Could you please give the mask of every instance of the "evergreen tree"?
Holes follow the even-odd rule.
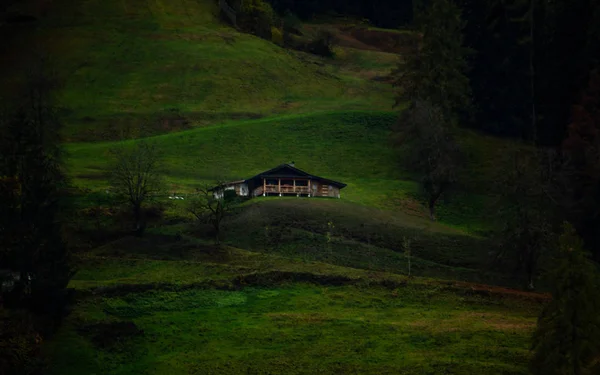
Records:
[[[469,51],[462,46],[464,24],[460,9],[449,0],[434,0],[418,17],[421,38],[414,44],[412,53],[405,56],[404,60],[394,72],[396,76],[395,85],[398,89],[397,103],[409,102],[409,108],[401,115],[400,126],[404,145],[408,147],[410,156],[404,159],[410,168],[421,174],[421,188],[425,192],[431,219],[435,221],[435,204],[451,187],[456,181],[456,170],[459,164],[460,150],[454,136],[455,131],[461,114],[469,112],[471,107],[469,81],[465,74],[467,68],[466,57]]]
[[[563,139],[571,105],[577,101],[577,97],[587,78],[591,65],[600,55],[599,41],[600,33],[597,0],[557,0],[552,2],[540,0],[457,0],[468,23],[465,29],[465,44],[476,51],[468,60],[472,69],[469,73],[474,95],[474,103],[477,109],[475,127],[497,134],[531,140],[537,140],[540,145],[557,146]]]
[[[598,293],[598,270],[596,265],[589,260],[588,255],[583,248],[583,243],[570,224],[565,224],[563,233],[560,238],[558,250],[549,273],[551,286],[552,300],[543,310],[539,318],[533,346],[534,354],[531,364],[532,372],[537,375],[592,375],[600,356],[600,299]]]
[[[507,147],[503,153],[503,158],[497,161],[497,175],[495,180],[501,191],[498,202],[499,207],[495,207],[495,218],[500,229],[496,233],[500,247],[497,256],[497,261],[509,266],[526,277],[528,289],[534,289],[534,283],[539,266],[555,239],[555,226],[553,220],[555,216],[555,206],[549,196],[551,177],[544,167],[548,161],[540,150],[520,145]]]
[[[411,53],[407,54],[394,73],[396,77],[395,85],[398,89],[397,103],[409,102],[413,104],[419,101],[427,102],[439,109],[446,120],[455,124],[459,114],[471,109],[471,93],[467,71],[467,57],[470,51],[463,46],[463,30],[465,26],[461,16],[461,10],[449,0],[434,0],[429,7],[418,16],[418,22],[421,38],[413,47]]]
[[[572,107],[571,121],[568,127],[568,135],[562,146],[563,155],[565,159],[562,172],[564,191],[562,195],[562,201],[565,211],[592,252],[596,260],[600,260],[600,234],[598,230],[600,222],[600,70],[591,74],[588,86],[578,103]]]

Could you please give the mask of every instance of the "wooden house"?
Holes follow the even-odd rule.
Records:
[[[294,163],[282,164],[276,167],[258,174],[247,179],[224,183],[220,188],[214,188],[213,193],[215,197],[222,198],[226,191],[234,191],[237,196],[244,197],[269,196],[292,196],[323,197],[340,198],[340,190],[347,186],[346,184],[310,174],[295,167]]]

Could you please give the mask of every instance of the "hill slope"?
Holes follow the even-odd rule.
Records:
[[[414,190],[414,183],[398,179],[403,175],[394,164],[394,152],[389,142],[390,127],[395,121],[394,113],[376,112],[335,112],[316,115],[294,115],[270,119],[241,121],[149,138],[162,149],[166,163],[164,172],[180,191],[218,178],[231,179],[246,178],[281,163],[294,160],[299,168],[305,169],[311,173],[346,182],[348,186],[343,192],[344,197],[354,201],[381,206],[394,195],[401,196],[403,191]],[[86,143],[68,145],[70,168],[79,183],[99,188],[103,185],[108,152],[114,143]]]
[[[180,190],[220,177],[239,179],[291,159],[310,172],[342,180],[349,185],[342,196],[354,202],[396,209],[416,206],[407,197],[417,195],[417,185],[402,171],[389,142],[389,131],[395,120],[392,111],[393,89],[385,78],[399,58],[395,54],[343,46],[337,47],[335,59],[327,59],[283,49],[272,43],[234,30],[218,20],[215,3],[210,0],[163,1],[159,0],[55,0],[21,2],[11,12],[34,15],[38,20],[29,24],[5,24],[0,27],[2,53],[0,61],[7,83],[18,83],[29,52],[24,46],[42,45],[53,53],[59,73],[65,84],[59,95],[63,106],[67,140],[79,142],[70,145],[69,170],[78,185],[100,189],[106,186],[107,150],[113,145],[88,143],[93,142],[179,132],[156,140],[168,157],[165,170],[172,188]],[[472,225],[481,209],[481,200],[460,198],[440,207],[440,218],[455,224]],[[465,132],[464,141],[479,153],[476,157],[499,150],[499,142]],[[491,164],[469,173],[469,177],[488,175],[495,167]],[[406,34],[376,30],[387,38],[406,38]],[[361,30],[335,25],[350,37]],[[309,34],[326,25],[310,25]],[[10,94],[11,85],[7,84],[5,92]]]
[[[270,42],[237,31],[219,22],[215,2],[208,0],[128,0],[84,1],[55,0],[41,9],[26,4],[13,10],[40,17],[32,24],[6,24],[0,28],[2,65],[8,81],[22,77],[19,71],[30,56],[30,48],[23,46],[42,45],[54,55],[59,74],[65,81],[60,100],[66,108],[67,138],[73,140],[117,139],[121,134],[131,135],[137,126],[143,125],[155,134],[234,119],[254,118],[287,113],[301,113],[337,109],[389,109],[392,104],[389,85],[356,77],[318,59],[286,50]],[[393,55],[380,54],[387,68],[396,61]]]

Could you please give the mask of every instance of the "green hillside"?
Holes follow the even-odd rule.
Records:
[[[390,109],[392,103],[389,85],[357,77],[350,61],[343,64],[326,64],[320,59],[286,50],[270,42],[238,32],[218,21],[216,3],[209,0],[180,0],[176,1],[142,0],[73,1],[61,0],[45,5],[45,9],[23,6],[22,13],[40,15],[36,28],[10,24],[3,27],[5,53],[2,62],[8,72],[18,72],[31,51],[23,46],[40,44],[53,53],[59,74],[65,83],[61,95],[61,103],[66,109],[67,139],[76,140],[118,139],[120,135],[136,134],[134,129],[142,125],[154,134],[216,123],[231,119],[244,119],[290,113],[311,113],[324,110]],[[375,54],[370,70],[384,72],[396,62],[393,54]],[[6,74],[10,79],[20,74]],[[346,55],[359,55],[350,51]]]
[[[2,45],[8,52],[0,61],[6,72],[7,83],[19,81],[22,64],[30,55],[25,45],[42,45],[53,53],[58,75],[65,81],[59,97],[63,112],[66,139],[71,142],[67,147],[69,173],[76,185],[97,190],[105,190],[110,144],[97,142],[166,134],[154,139],[165,154],[165,172],[170,188],[182,191],[218,178],[242,178],[291,160],[312,173],[338,179],[348,184],[342,196],[347,200],[377,207],[415,211],[414,198],[417,194],[417,185],[403,169],[389,136],[396,119],[393,103],[393,89],[386,78],[398,60],[398,56],[366,45],[364,41],[376,43],[383,30],[360,40],[344,27],[335,29],[340,42],[333,60],[281,48],[268,41],[237,31],[218,20],[216,3],[210,0],[154,1],[131,0],[81,1],[58,0],[51,3],[25,2],[11,11],[39,17],[34,26],[8,24],[0,29],[5,37]],[[475,214],[480,211],[481,200],[469,198],[475,210],[461,198],[440,206],[441,220],[476,231]],[[498,141],[465,132],[464,140],[477,155],[473,159],[478,162],[481,154],[498,150]],[[486,176],[491,166],[485,166],[470,177]],[[388,44],[390,36],[399,34],[393,30],[382,41]],[[311,25],[308,34],[313,34],[320,25]]]
[[[401,197],[403,192],[415,190],[415,183],[400,180],[402,173],[395,164],[394,151],[389,143],[390,128],[396,117],[393,113],[375,112],[335,112],[315,115],[292,115],[270,119],[231,122],[227,124],[168,134],[151,138],[161,149],[165,161],[164,172],[176,189],[184,191],[207,182],[213,182],[218,179],[236,179],[248,177],[282,163],[294,160],[298,167],[315,174],[342,181],[348,184],[343,195],[348,200],[379,206],[389,205],[390,201]],[[87,143],[68,145],[70,169],[77,181],[92,188],[102,188],[110,149],[114,143]]]

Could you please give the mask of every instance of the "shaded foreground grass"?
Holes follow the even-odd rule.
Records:
[[[375,208],[336,199],[298,198],[294,197],[284,198],[275,197],[253,199],[237,208],[222,223],[223,242],[232,247],[306,261],[317,261],[343,266],[402,274],[407,274],[408,262],[405,252],[405,240],[411,241],[411,259],[413,275],[513,286],[519,285],[518,280],[511,279],[504,269],[492,264],[494,243],[488,239],[472,235],[418,215]],[[195,260],[200,253],[211,250],[209,244],[212,239],[212,226],[194,221],[185,215],[186,201],[174,201],[163,219],[149,223],[147,238],[128,237],[114,242],[99,241],[103,246],[93,251],[95,255],[109,256],[148,257],[155,259],[178,259]],[[88,229],[92,231],[99,230],[92,221]],[[79,224],[87,219],[82,217]]]
[[[79,271],[70,283],[78,298],[58,335],[45,346],[51,360],[50,374],[238,374],[242,373],[307,374],[371,373],[376,374],[525,374],[530,336],[544,295],[476,284],[420,278],[346,267],[294,257],[248,251],[230,247],[219,249],[193,238],[149,233],[147,240],[129,237],[79,256]]]
[[[80,301],[49,349],[54,359],[52,374],[238,374],[242,373],[305,374],[371,373],[376,374],[525,374],[530,335],[538,308],[537,304],[462,295],[433,286],[409,285],[396,289],[377,287],[313,285],[300,283],[261,288],[252,286],[232,291],[201,289],[174,291],[150,291],[110,297],[95,297]],[[118,331],[119,324],[135,325],[134,333]],[[108,339],[97,327],[112,330]]]

